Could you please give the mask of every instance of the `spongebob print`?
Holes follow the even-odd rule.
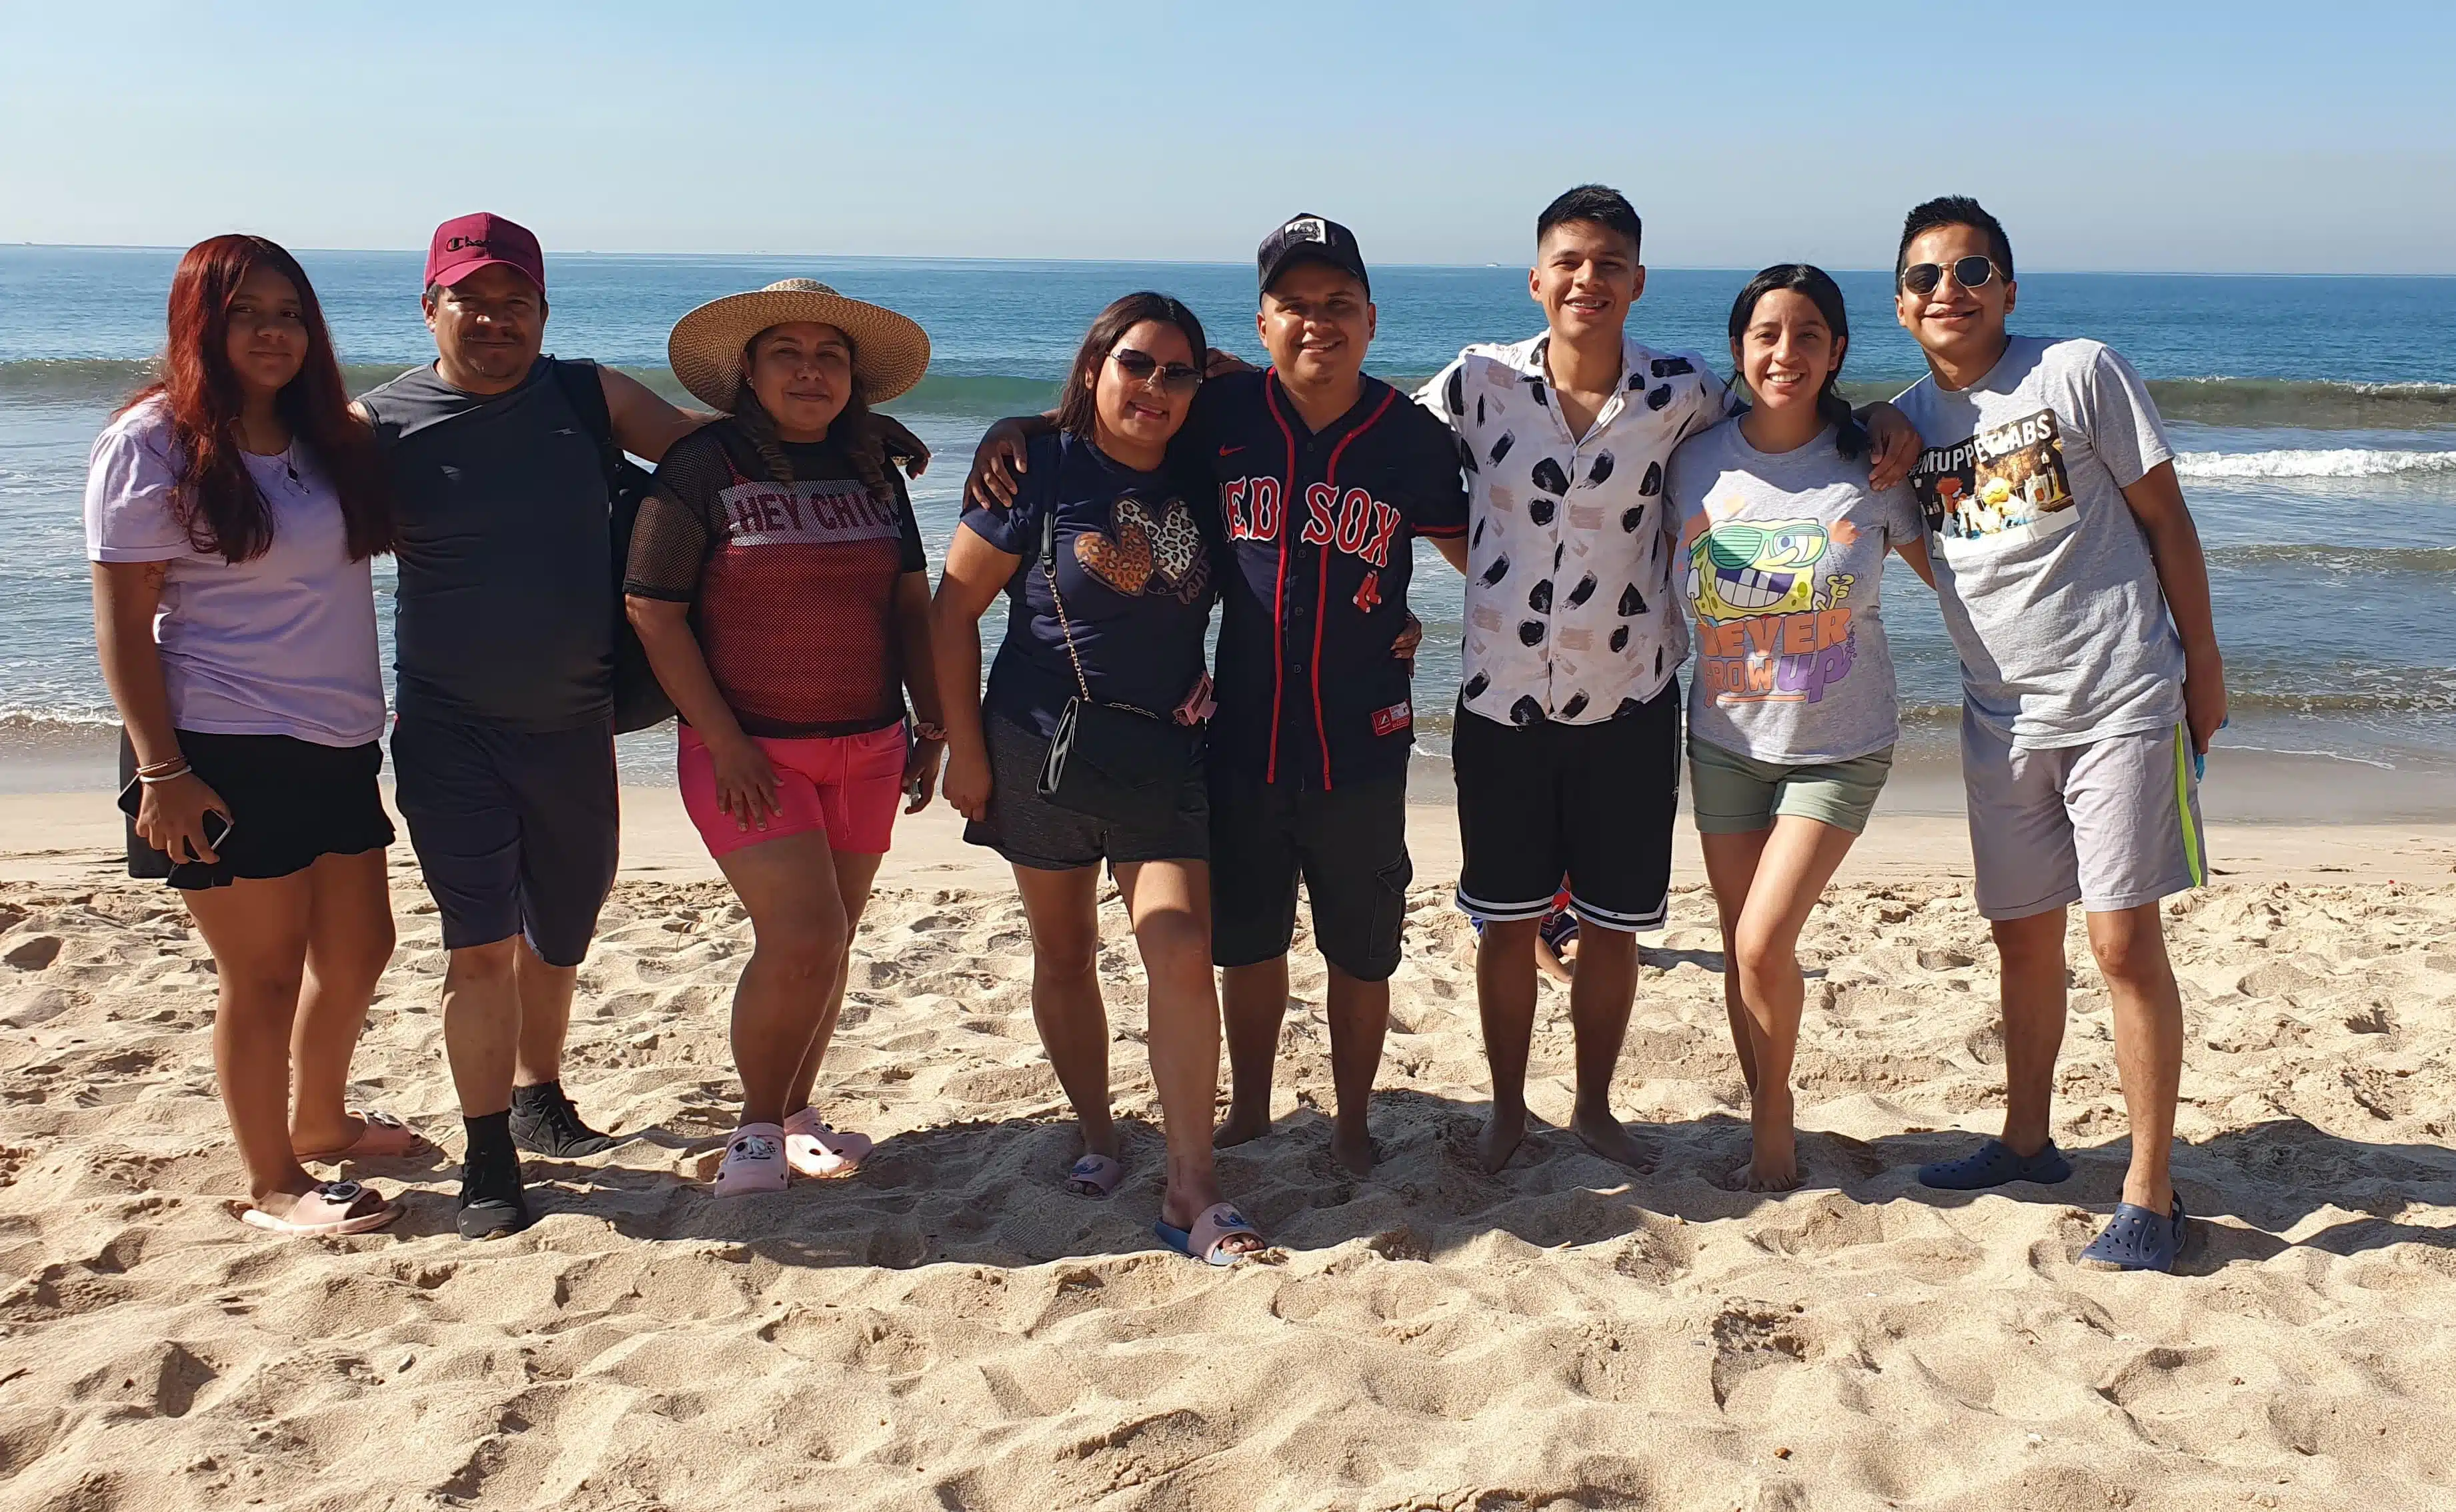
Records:
[[[1714,505],[1689,526],[1686,587],[1695,609],[1700,676],[1707,693],[1725,705],[1768,701],[1820,702],[1829,686],[1846,678],[1854,658],[1851,610],[1844,606],[1855,582],[1852,574],[1817,574],[1833,544],[1849,545],[1858,538],[1849,521],[1709,520]]]
[[[1848,597],[1853,579],[1849,574],[1831,577],[1819,587],[1812,570],[1832,543],[1826,525],[1813,521],[1791,521],[1760,524],[1729,521],[1709,527],[1689,545],[1688,590],[1700,615],[1719,621],[1827,608]]]

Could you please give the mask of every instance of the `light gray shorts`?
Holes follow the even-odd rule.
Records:
[[[2207,857],[2188,733],[2180,725],[2168,731],[2118,736],[2072,746],[2022,751],[1982,725],[1964,707],[1962,755],[1978,910],[1989,919],[2016,920],[2079,902],[2090,911],[2120,911],[2206,884]]]

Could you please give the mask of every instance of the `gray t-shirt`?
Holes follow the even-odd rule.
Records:
[[[1674,577],[1694,627],[1697,664],[1688,708],[1693,738],[1762,762],[1803,765],[1849,761],[1891,746],[1898,730],[1895,675],[1879,610],[1886,553],[1924,529],[1908,488],[1871,489],[1868,458],[1844,459],[1832,429],[1787,454],[1764,454],[1748,441],[1736,418],[1685,442],[1673,456],[1666,482],[1678,531]]]
[[[2173,456],[2146,386],[2129,363],[2098,341],[2014,337],[1995,368],[1964,391],[1946,392],[1925,378],[1893,401],[1919,432],[1925,448],[1910,479],[1925,516],[1943,616],[1961,658],[1966,705],[1978,723],[2018,748],[2055,748],[2170,727],[2182,717],[2183,649],[2166,608],[2147,538],[2120,491]]]
[[[397,527],[397,709],[405,716],[541,733],[575,729],[609,718],[617,606],[608,494],[597,445],[553,378],[553,358],[542,358],[520,387],[499,396],[471,395],[443,382],[433,364],[411,372],[361,397],[387,461]]]

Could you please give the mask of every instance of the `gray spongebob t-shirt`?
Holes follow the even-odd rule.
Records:
[[[2021,749],[2055,748],[2172,727],[2182,716],[2183,651],[2164,602],[2145,534],[2121,492],[2173,455],[2141,378],[2122,358],[2098,341],[2015,337],[1995,368],[1964,391],[1946,392],[1925,378],[1893,401],[1921,434],[1924,449],[1910,480],[1924,513],[1942,612],[1960,657],[1967,707],[1979,724]]]
[[[1672,572],[1693,624],[1698,662],[1688,702],[1692,737],[1757,761],[1800,765],[1849,761],[1893,746],[1899,728],[1894,671],[1880,613],[1882,569],[1887,552],[1924,530],[1908,488],[1871,489],[1868,458],[1844,459],[1831,428],[1808,444],[1780,455],[1758,451],[1732,419],[1688,441],[1672,456],[1666,490],[1676,510],[1678,547]]]

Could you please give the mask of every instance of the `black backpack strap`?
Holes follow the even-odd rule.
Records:
[[[549,358],[551,377],[597,445],[603,473],[609,488],[618,485],[624,456],[614,435],[609,406],[604,395],[601,372],[596,362]]]

